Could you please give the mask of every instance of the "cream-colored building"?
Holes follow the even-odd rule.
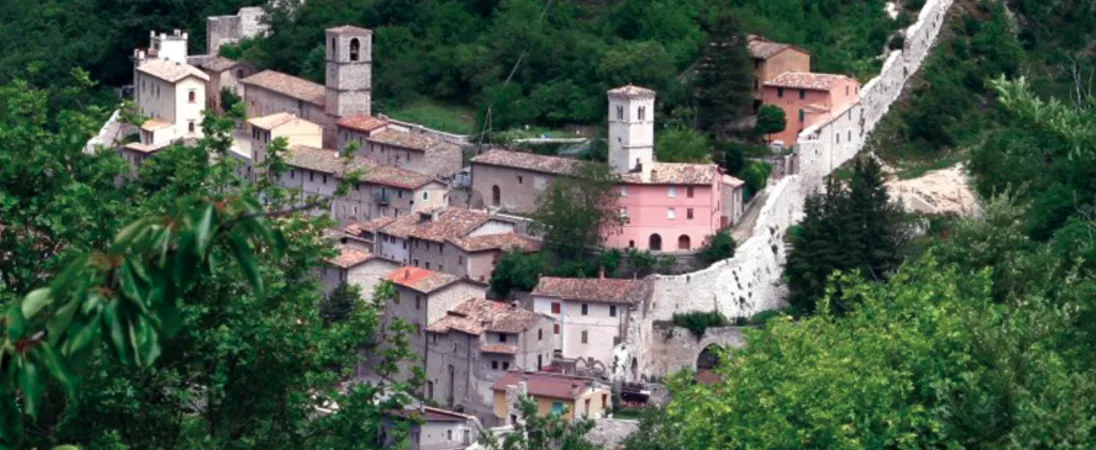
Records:
[[[281,112],[265,116],[250,118],[248,122],[251,145],[251,166],[258,168],[267,158],[267,148],[276,138],[285,138],[288,148],[295,146],[305,146],[318,148],[322,146],[322,128],[317,124],[301,118],[290,113]]]
[[[172,143],[190,139],[199,139],[202,135],[201,123],[206,102],[206,83],[209,79],[208,75],[196,68],[185,63],[162,59],[146,59],[140,61],[135,71],[134,95],[137,112],[146,119],[138,128],[138,141],[124,145],[121,152],[135,170],[145,158]]]
[[[504,376],[493,386],[494,398],[494,414],[503,425],[512,425],[521,419],[517,401],[522,397],[532,398],[537,404],[539,416],[558,414],[568,421],[576,417],[596,418],[603,416],[612,409],[611,392],[608,386],[594,379],[553,373],[522,371],[511,371]]]
[[[556,348],[564,359],[592,359],[608,370],[613,367],[613,348],[622,342],[629,323],[638,307],[650,296],[651,284],[645,280],[598,278],[573,278],[541,277],[531,295],[534,311],[552,317],[555,321],[553,331]]]
[[[325,261],[325,265],[318,269],[318,274],[324,288],[324,294],[328,295],[337,287],[343,283],[359,287],[364,300],[369,300],[377,287],[387,275],[399,267],[394,263],[377,257],[369,252],[351,245],[341,244],[337,246],[339,254],[336,258]]]

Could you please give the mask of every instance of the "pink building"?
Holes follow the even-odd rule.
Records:
[[[784,109],[787,125],[784,131],[767,136],[770,142],[779,140],[789,147],[795,144],[798,134],[807,127],[826,121],[834,114],[840,113],[848,106],[857,102],[859,97],[860,83],[854,79],[841,75],[800,72],[786,72],[764,83],[763,103],[777,106]]]
[[[716,164],[662,163],[654,159],[654,91],[630,85],[609,91],[609,161],[612,168],[621,178],[619,205],[621,215],[628,219],[620,233],[606,236],[606,245],[610,247],[650,250],[687,250],[699,247],[707,237],[732,224],[742,212],[742,181],[723,174]]]

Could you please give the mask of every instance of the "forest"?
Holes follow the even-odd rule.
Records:
[[[958,1],[932,57],[875,137],[871,151],[891,162],[916,168],[965,161],[983,209],[977,217],[912,218],[894,208],[872,159],[855,159],[849,179],[809,199],[805,220],[791,232],[787,272],[793,309],[747,332],[747,347],[720,354],[715,384],[699,384],[688,370],[667,380],[672,399],[665,408],[646,410],[623,448],[1096,448],[1096,237],[1096,102],[1092,95],[1096,4],[1061,0]],[[172,147],[141,168],[131,183],[116,183],[129,167],[114,153],[85,154],[82,147],[117,102],[112,89],[130,80],[129,52],[153,29],[189,28],[193,52],[204,48],[203,16],[230,13],[247,1],[10,0],[0,3],[0,321],[0,448],[171,449],[180,448],[377,449],[384,417],[413,398],[418,377],[341,389],[339,382],[359,362],[362,346],[376,352],[377,308],[393,294],[345,291],[324,299],[313,271],[335,252],[320,233],[330,222],[295,212],[289,192],[267,183],[244,185],[225,153],[233,118],[209,115],[203,124],[209,137],[194,147]],[[291,17],[273,17],[281,31],[235,50],[263,65],[315,78],[317,37],[324,26],[351,20],[376,29],[377,93],[380,110],[426,99],[481,109],[494,102],[524,106],[496,123],[596,123],[605,87],[630,80],[665,91],[663,115],[689,102],[689,95],[674,89],[678,78],[702,53],[709,31],[702,19],[717,2],[470,0],[313,0]],[[869,76],[896,25],[883,16],[881,1],[724,1],[744,30],[803,45],[815,54],[815,69]],[[548,417],[531,421],[496,448],[585,450],[587,423],[566,424]],[[407,358],[403,327],[395,327],[382,369],[395,376],[395,362]],[[910,239],[909,224],[931,222],[922,239]],[[340,413],[317,418],[316,407],[334,404]],[[284,170],[274,144],[269,170]],[[266,212],[254,205],[259,196],[271,203]]]

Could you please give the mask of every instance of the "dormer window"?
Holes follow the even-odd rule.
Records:
[[[353,38],[350,42],[350,61],[359,61],[360,46],[360,42],[358,38]]]

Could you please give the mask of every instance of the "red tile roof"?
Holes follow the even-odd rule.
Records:
[[[326,100],[326,90],[324,86],[307,80],[271,70],[266,70],[240,80],[240,83],[259,87],[287,96],[323,107]]]
[[[626,173],[621,176],[622,183],[630,184],[665,184],[688,185],[710,185],[721,175],[716,164],[676,163],[653,162],[648,176],[645,177],[643,173],[637,172]]]
[[[778,87],[827,91],[833,88],[838,82],[845,81],[850,81],[859,85],[857,81],[844,75],[801,72],[786,72],[779,75],[774,79],[764,82],[765,87]]]
[[[628,304],[634,304],[638,302],[641,296],[650,285],[644,280],[601,278],[575,278],[541,277],[537,285],[531,294],[535,296],[555,297],[565,300],[576,300],[592,302]]]
[[[374,233],[397,219],[390,217],[379,217],[366,222],[350,221],[343,227],[343,231],[348,234],[355,236],[360,236],[367,232]]]
[[[450,242],[465,251],[470,252],[475,252],[491,250],[505,250],[514,249],[525,252],[529,252],[539,250],[541,246],[540,243],[511,232],[507,233],[467,237],[449,238]]]
[[[409,266],[405,266],[392,272],[385,278],[400,286],[412,289],[425,294],[430,294],[459,280],[456,275]]]
[[[340,252],[339,256],[327,262],[331,264],[344,269],[348,269],[364,263],[374,258],[374,255],[364,250],[349,246],[341,245],[337,247]]]
[[[449,240],[463,237],[490,220],[490,215],[485,212],[452,207],[437,213],[436,218],[421,223],[410,233],[411,237],[439,242],[445,242]]]
[[[558,399],[573,400],[593,387],[593,380],[586,378],[551,373],[510,371],[496,382],[491,389],[495,391],[505,391],[506,387],[516,385],[522,381],[526,382],[528,394],[535,397],[545,397]]]
[[[388,125],[388,122],[382,119],[369,115],[362,114],[348,117],[342,119],[337,122],[338,126],[364,132],[371,132]]]
[[[472,164],[482,164],[521,169],[557,175],[572,173],[583,162],[578,160],[568,158],[533,154],[529,153],[495,149],[472,158]]]
[[[748,36],[748,48],[753,58],[758,59],[768,59],[776,55],[786,49],[791,48],[804,53],[809,53],[798,47],[789,44],[774,42],[760,36],[754,35]]]
[[[544,316],[529,310],[501,302],[474,298],[461,303],[448,312],[446,316],[429,325],[428,331],[439,333],[446,333],[450,331],[457,331],[472,335],[480,335],[484,332],[490,332],[516,334],[526,331],[536,324],[539,319]],[[483,351],[499,353],[485,349]]]

